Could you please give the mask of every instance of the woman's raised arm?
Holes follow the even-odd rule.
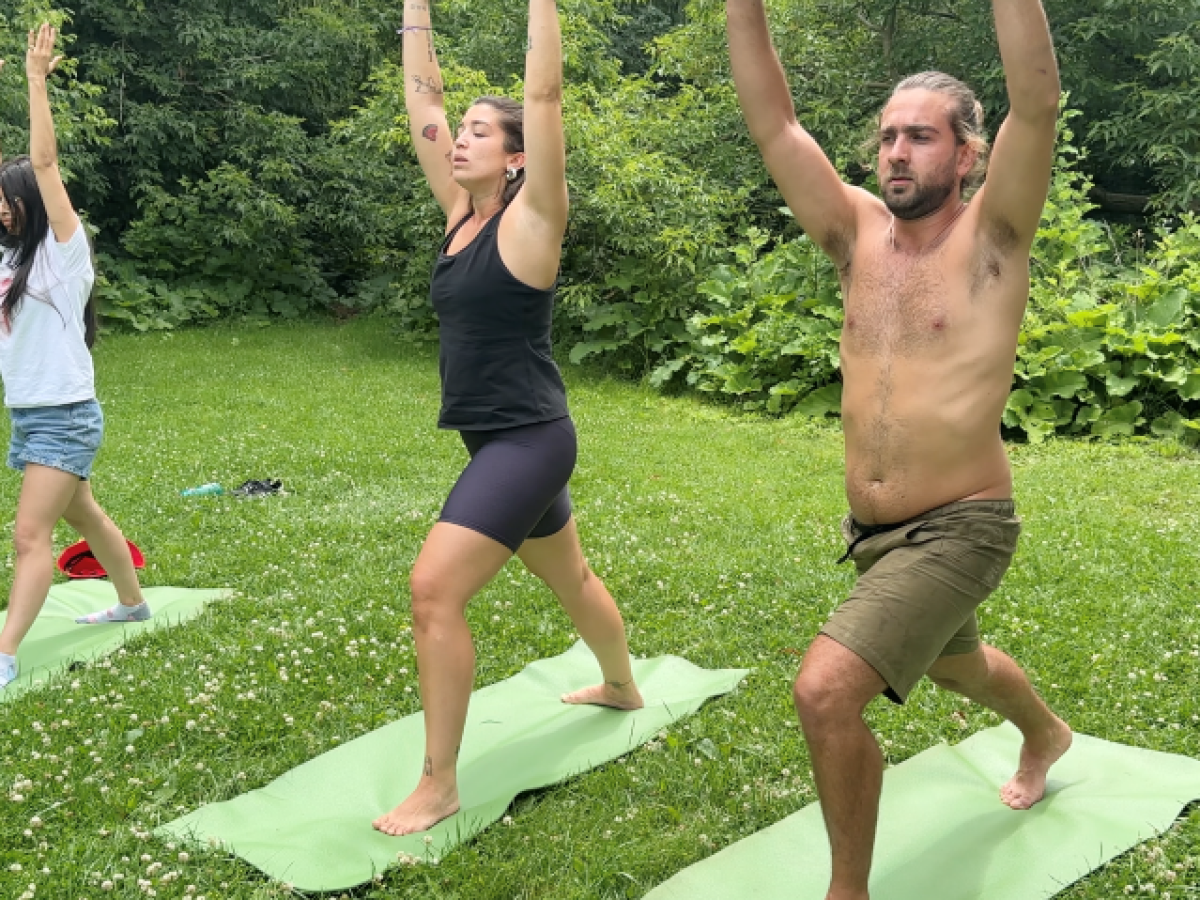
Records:
[[[568,208],[568,193],[565,172],[566,167],[562,109],[563,95],[561,32],[554,0],[530,0],[524,103],[525,183],[516,201],[524,206],[524,217],[552,232],[560,239],[566,228]]]
[[[403,69],[405,84],[405,104],[409,116],[412,139],[421,167],[437,201],[448,218],[461,203],[464,209],[467,194],[452,178],[452,159],[454,139],[446,118],[443,102],[443,82],[435,54],[430,14],[431,0],[405,0],[402,32],[403,42]]]
[[[73,237],[80,224],[63,183],[58,165],[57,143],[48,95],[47,79],[62,58],[53,54],[56,30],[45,22],[38,30],[29,32],[26,65],[30,105],[30,157],[35,176],[51,227],[58,243],[65,243]]]

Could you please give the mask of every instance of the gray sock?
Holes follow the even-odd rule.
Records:
[[[148,604],[144,601],[136,606],[127,606],[119,603],[113,607],[93,613],[75,619],[76,623],[88,625],[117,623],[143,621],[151,617],[151,613]]]
[[[0,689],[4,688],[10,683],[16,679],[18,675],[18,665],[16,657],[4,653],[0,653]]]

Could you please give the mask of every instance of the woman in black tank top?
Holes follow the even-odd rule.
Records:
[[[434,50],[427,0],[406,0],[402,33],[406,102],[415,149],[427,179],[447,219],[446,238],[433,273],[430,296],[440,319],[441,427],[459,431],[471,457],[420,552],[411,575],[413,622],[426,730],[426,757],[418,786],[398,807],[374,821],[376,829],[397,836],[426,830],[459,810],[455,766],[474,678],[474,650],[465,616],[466,603],[497,574],[513,553],[554,592],[599,663],[604,682],[563,697],[563,701],[635,709],[644,705],[633,679],[622,618],[610,594],[583,558],[566,486],[577,450],[562,380],[551,356],[550,323],[568,206],[562,115],[561,37],[554,0],[530,0],[524,107],[502,97],[477,99],[452,136],[443,108],[441,77]]]

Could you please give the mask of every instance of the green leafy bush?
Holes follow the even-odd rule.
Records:
[[[668,97],[660,96],[647,78],[629,78],[605,92],[585,87],[568,90],[565,117],[570,159],[568,171],[572,208],[563,264],[562,308],[582,337],[570,350],[573,363],[598,354],[616,367],[640,376],[652,369],[676,344],[687,341],[685,320],[704,306],[696,287],[712,266],[728,258],[745,203],[746,184],[715,179],[700,158],[699,147],[715,145],[722,109],[732,98],[686,89]]]
[[[687,320],[687,337],[676,350],[676,355],[653,370],[650,383],[663,387],[679,377],[698,390],[737,399],[744,408],[779,413],[794,409],[807,415],[823,415],[839,408],[838,341],[843,315],[836,275],[827,257],[805,237],[782,245],[768,254],[758,255],[767,238],[766,233],[751,227],[744,243],[735,248],[735,265],[718,265],[698,287],[707,307]]]
[[[1194,444],[1200,437],[1200,342],[1196,330],[1200,323],[1200,221],[1189,215],[1174,230],[1162,232],[1144,262],[1114,269],[1108,278],[1073,284],[1072,293],[1054,294],[1035,282],[1034,300],[1023,328],[1016,369],[1016,385],[1008,403],[1003,422],[1037,441],[1054,432],[1104,437],[1127,436],[1148,431]]]

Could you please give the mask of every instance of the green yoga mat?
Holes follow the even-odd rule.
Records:
[[[229,595],[226,589],[192,589],[172,587],[151,587],[142,589],[153,616],[145,622],[88,626],[75,624],[76,618],[118,603],[115,589],[108,581],[88,580],[53,585],[43,609],[20,648],[18,656],[21,673],[16,681],[0,692],[0,704],[44,683],[53,674],[75,661],[93,659],[110,653],[132,637],[159,628],[169,627],[197,616],[209,602]],[[5,612],[0,614],[0,624],[7,617]]]
[[[976,734],[956,746],[939,745],[885,772],[870,896],[882,900],[1036,900],[1051,897],[1107,861],[1169,827],[1184,806],[1200,797],[1200,760],[1129,747],[1078,734],[1070,752],[1051,770],[1046,798],[1029,811],[1011,811],[998,800],[998,789],[1015,771],[1020,743],[1019,731],[1007,724]],[[686,869],[646,895],[647,900],[824,900],[830,875],[829,848],[819,806],[814,804]]]
[[[424,754],[424,731],[421,713],[405,717],[309,761],[267,785],[229,801],[208,805],[157,830],[158,835],[224,847],[274,878],[302,890],[339,890],[361,884],[395,863],[400,852],[421,858],[443,856],[499,818],[518,793],[550,785],[631,751],[673,721],[693,713],[706,699],[733,690],[745,670],[703,670],[680,658],[666,656],[634,661],[634,673],[647,705],[636,713],[562,704],[560,694],[598,682],[599,670],[590,652],[580,643],[564,654],[533,663],[514,676],[473,694],[459,761],[460,812],[422,834],[391,838],[372,829],[371,822],[406,797],[416,786]]]

